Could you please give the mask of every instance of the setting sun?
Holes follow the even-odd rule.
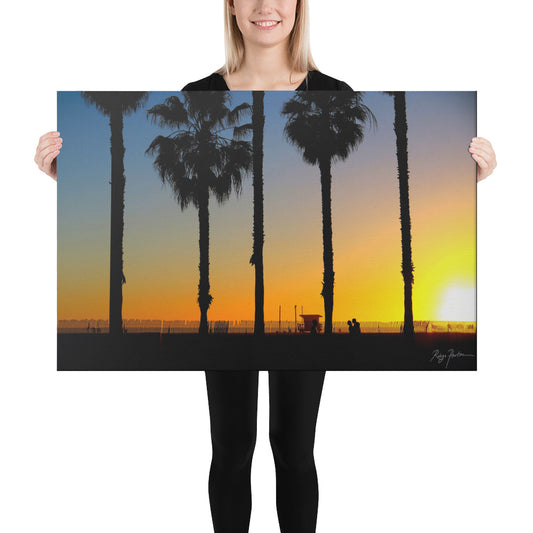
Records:
[[[475,286],[464,283],[462,284],[453,284],[444,289],[441,296],[437,311],[438,320],[469,321],[476,321],[476,291]]]

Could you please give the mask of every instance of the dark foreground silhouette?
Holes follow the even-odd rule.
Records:
[[[414,340],[405,339],[402,334],[362,334],[356,337],[348,334],[334,334],[330,336],[302,334],[297,335],[277,334],[267,335],[262,338],[244,334],[214,334],[203,338],[196,334],[173,334],[143,333],[127,334],[114,341],[109,335],[71,334],[60,333],[58,337],[57,370],[281,370],[285,369],[302,370],[477,370],[477,351],[476,334],[446,333],[416,334]]]

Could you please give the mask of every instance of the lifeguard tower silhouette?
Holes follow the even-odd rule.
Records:
[[[315,314],[300,314],[299,316],[303,319],[304,323],[298,323],[298,333],[309,333],[311,332],[313,320],[317,320],[317,332],[320,333],[322,329],[322,325],[320,322],[320,317],[323,315]]]

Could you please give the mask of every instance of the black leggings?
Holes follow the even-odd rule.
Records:
[[[276,503],[281,533],[314,533],[316,529],[318,498],[318,482],[313,452],[316,422],[323,384],[325,371],[280,370],[269,372],[269,398],[270,414],[269,437],[274,456],[276,472]],[[210,413],[212,447],[213,451],[209,479],[209,493],[213,523],[215,533],[248,533],[252,500],[250,479],[252,458],[256,440],[258,381],[258,371],[205,371]]]

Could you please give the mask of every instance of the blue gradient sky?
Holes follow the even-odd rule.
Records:
[[[415,319],[474,320],[475,298],[475,164],[468,151],[468,144],[476,132],[476,92],[407,92],[407,104],[414,275],[413,302]],[[333,240],[336,275],[334,321],[357,315],[359,320],[401,320],[403,300],[397,168],[395,146],[393,98],[380,92],[368,92],[363,101],[376,114],[378,126],[375,131],[367,129],[363,143],[346,160],[332,165]],[[124,254],[126,279],[123,312],[125,318],[199,319],[196,297],[198,280],[198,215],[192,206],[182,212],[152,166],[154,157],[143,154],[155,136],[171,133],[147,121],[146,110],[176,92],[151,92],[144,109],[124,118],[125,170],[126,180]],[[82,99],[80,92],[58,92],[58,128],[64,141],[58,161],[58,318],[107,318],[109,281],[110,134],[109,119]],[[303,304],[304,312],[324,314],[321,296],[322,262],[320,179],[319,169],[305,164],[297,150],[283,139],[280,109],[293,92],[275,91],[265,93],[265,155],[264,159],[265,229],[265,319],[277,319],[278,304],[288,311]],[[208,313],[211,320],[253,319],[253,269],[249,264],[252,246],[252,181],[250,175],[239,198],[234,195],[222,207],[210,199],[210,248],[212,305]],[[445,294],[463,294],[456,310],[439,317]],[[232,92],[231,106],[253,99],[250,91]]]

